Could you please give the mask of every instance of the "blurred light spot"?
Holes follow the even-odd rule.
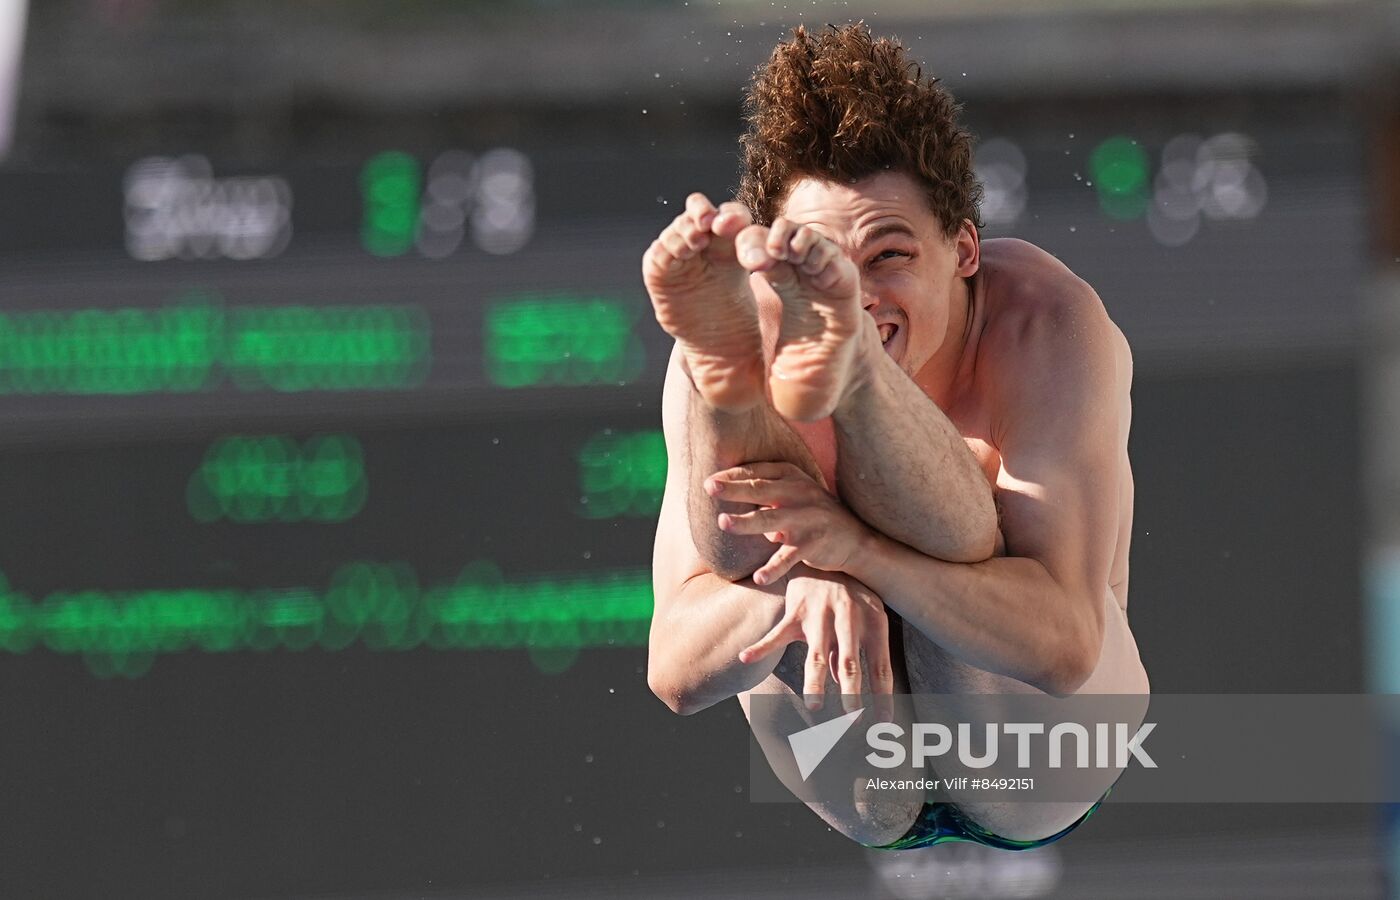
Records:
[[[612,299],[564,295],[525,295],[494,302],[486,313],[486,366],[489,379],[499,386],[512,388],[548,385],[628,384],[641,374],[645,364],[645,350],[632,329],[638,312],[634,306]]]
[[[272,389],[283,392],[399,388],[420,384],[430,366],[430,324],[424,311],[412,305],[248,306],[225,308],[216,295],[197,292],[162,308],[82,309],[75,311],[0,312],[0,394],[105,394],[178,393],[214,389],[227,377],[240,390]]]
[[[1091,153],[1089,164],[1101,208],[1109,216],[1123,220],[1139,218],[1147,211],[1148,157],[1135,140],[1122,136],[1114,136],[1100,143]]]
[[[1027,204],[1028,194],[1026,183],[1027,165],[1025,156],[1017,145],[1004,138],[994,138],[977,145],[975,164],[976,176],[983,187],[982,216],[987,225],[1004,226],[1012,224],[1020,218]]]
[[[209,448],[198,470],[190,477],[186,493],[188,509],[197,522],[226,520],[240,523],[293,522],[344,522],[358,513],[366,501],[367,487],[360,443],[349,435],[316,435],[299,444],[288,435],[234,435],[219,439]]]
[[[286,180],[276,176],[214,178],[209,160],[201,156],[189,155],[177,158],[147,157],[134,162],[124,177],[126,240],[127,251],[134,259],[148,261],[183,258],[248,260],[276,256],[287,246],[291,236],[292,192]]]
[[[610,430],[593,435],[578,452],[581,501],[576,513],[585,518],[652,517],[658,514],[665,485],[667,458],[664,439],[660,431],[653,430],[613,434]]]
[[[1173,137],[1163,148],[1161,166],[1154,181],[1154,197],[1148,215],[1148,227],[1155,239],[1166,246],[1180,246],[1190,241],[1200,230],[1202,217],[1218,220],[1248,220],[1257,217],[1267,203],[1267,182],[1253,161],[1258,149],[1252,138],[1235,132],[1225,132],[1204,140],[1197,135],[1183,134]]]
[[[525,648],[540,667],[560,665],[581,647],[645,646],[653,605],[650,570],[620,570],[507,582],[493,563],[480,561],[468,565],[454,582],[423,590],[412,567],[399,563],[352,562],[337,569],[324,593],[303,586],[263,589],[201,588],[111,592],[93,589],[54,591],[37,603],[12,589],[0,572],[0,651],[25,654],[41,646],[53,653],[81,655],[95,676],[135,678],[149,671],[156,655],[192,651],[340,650],[357,643],[375,651],[402,651],[424,646],[439,650]]]

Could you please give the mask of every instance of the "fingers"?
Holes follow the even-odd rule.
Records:
[[[862,639],[862,629],[852,604],[847,603],[836,607],[834,613],[836,652],[833,662],[833,675],[840,688],[844,712],[850,712],[859,706],[862,683],[860,654]]]
[[[784,479],[755,478],[729,479],[712,478],[706,482],[705,488],[709,496],[735,502],[752,503],[767,506],[794,502],[802,496],[802,486]]]
[[[801,559],[800,552],[796,546],[784,544],[777,550],[766,564],[754,572],[752,577],[755,583],[760,586],[770,584],[787,574]]]
[[[790,529],[793,522],[794,511],[786,508],[761,508],[750,512],[741,514],[721,513],[718,517],[718,526],[720,530],[730,534],[751,535],[758,535],[776,532],[784,532]],[[797,542],[793,536],[788,535],[785,542]]]
[[[832,649],[832,638],[827,616],[824,612],[813,616],[804,623],[804,632],[808,646],[804,683],[804,694],[808,710],[818,710],[822,708],[830,664],[829,660]]]
[[[881,610],[881,614],[867,617],[865,625],[864,647],[867,671],[869,678],[869,689],[874,699],[877,713],[881,721],[893,721],[893,702],[894,682],[889,643],[888,617]]]
[[[765,462],[752,462],[720,471],[711,476],[712,479],[747,479],[758,478],[775,479],[798,475],[806,477],[806,473],[793,463],[784,461],[767,461]]]
[[[744,499],[748,497],[769,497],[780,499],[795,497],[802,480],[816,484],[808,475],[796,466],[787,462],[759,462],[724,470],[709,477],[703,485],[709,496],[742,502],[764,503],[764,499]]]
[[[788,614],[761,639],[748,647],[740,651],[738,658],[741,663],[746,665],[761,659],[794,641],[801,639],[802,633],[796,618]]]

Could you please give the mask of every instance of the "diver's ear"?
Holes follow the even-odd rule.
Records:
[[[975,275],[980,266],[980,239],[976,225],[971,220],[965,218],[953,240],[957,263],[956,276],[962,278],[967,278]]]

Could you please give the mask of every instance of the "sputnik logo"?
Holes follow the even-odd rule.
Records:
[[[819,724],[790,735],[788,739],[801,777],[804,783],[815,769],[826,757],[863,712],[863,707],[841,716]]]

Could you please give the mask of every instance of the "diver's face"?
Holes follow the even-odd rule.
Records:
[[[795,223],[808,225],[837,244],[858,267],[864,308],[878,324],[885,350],[905,372],[914,377],[948,342],[955,301],[963,303],[963,280],[977,271],[978,252],[976,228],[966,221],[952,239],[945,236],[939,219],[930,211],[918,182],[903,172],[880,172],[852,184],[836,184],[805,177],[793,182],[779,214]]]

